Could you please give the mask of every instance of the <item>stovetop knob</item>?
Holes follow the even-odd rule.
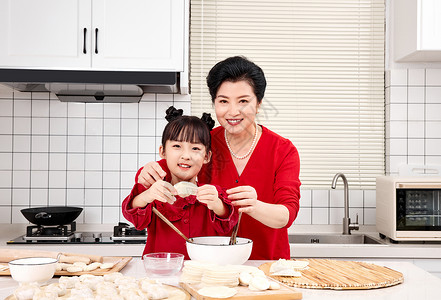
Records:
[[[79,242],[80,240],[81,242],[82,234],[81,232],[77,232],[75,233],[74,234],[75,240]]]
[[[102,238],[102,233],[93,233],[93,237],[97,243],[98,241],[99,243],[101,236]]]

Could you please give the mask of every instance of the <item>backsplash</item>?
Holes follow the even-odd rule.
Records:
[[[411,68],[407,69],[392,69],[386,73],[386,147],[386,175],[396,175],[401,165],[407,164],[426,165],[441,165],[441,69],[420,69]]]
[[[107,103],[103,104],[87,103],[62,103],[51,93],[20,93],[0,84],[0,223],[28,223],[20,212],[21,208],[51,205],[64,205],[84,207],[83,212],[77,220],[78,223],[107,223],[114,224],[119,221],[125,221],[121,213],[120,204],[132,187],[136,170],[147,162],[158,158],[157,153],[163,128],[166,123],[164,116],[166,108],[171,105],[184,109],[184,113],[190,114],[191,96],[181,95],[157,94],[144,95],[140,103]],[[339,181],[337,190],[301,190],[301,208],[295,224],[341,224],[344,212],[342,183]],[[350,190],[350,216],[355,222],[355,213],[359,214],[359,223],[369,225],[375,224],[375,190]]]
[[[53,94],[40,92],[26,93],[14,91],[8,87],[0,85],[0,223],[23,223],[27,222],[20,212],[21,208],[51,205],[64,205],[84,207],[83,211],[77,220],[78,223],[115,223],[122,219],[120,204],[133,186],[136,171],[146,162],[158,159],[157,153],[163,128],[166,124],[165,111],[170,105],[184,109],[184,113],[190,113],[190,95],[154,94],[144,95],[140,103],[61,103]]]
[[[298,216],[293,224],[312,224],[316,225],[323,224],[342,224],[342,220],[344,216],[344,198],[343,183],[339,180],[336,190],[301,190],[300,208]],[[357,213],[359,220],[359,224],[368,225],[374,225],[376,217],[375,213],[376,201],[376,194],[375,190],[349,190],[349,204],[350,208],[349,213],[352,222],[355,222]],[[330,186],[331,184],[332,178],[330,178]],[[351,183],[348,181],[349,187]]]

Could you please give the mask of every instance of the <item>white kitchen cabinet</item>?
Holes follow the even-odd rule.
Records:
[[[394,25],[393,27],[395,60],[399,62],[438,61],[441,61],[441,1],[437,0],[395,0],[393,10]]]
[[[86,68],[90,66],[91,58],[90,54],[91,0],[74,0],[65,1],[51,0],[39,1],[17,0],[0,0],[0,53],[0,66],[5,67],[60,68]],[[85,42],[83,36],[81,31],[82,27],[89,31],[88,38]],[[88,52],[84,54],[82,50],[84,43]]]
[[[160,71],[184,71],[184,19],[185,9],[183,0],[132,0],[128,1],[104,0],[0,0],[0,64],[1,68],[19,68],[73,70],[125,70]]]

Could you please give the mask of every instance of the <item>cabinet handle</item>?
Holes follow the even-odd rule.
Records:
[[[95,28],[95,53],[98,54],[98,28]]]
[[[83,31],[83,53],[85,54],[87,53],[86,46],[86,40],[87,28],[84,28]]]

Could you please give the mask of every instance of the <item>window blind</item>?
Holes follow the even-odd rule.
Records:
[[[217,62],[230,56],[242,55],[253,61],[264,70],[267,80],[267,88],[258,122],[293,142],[298,149],[301,161],[300,177],[303,188],[329,188],[334,174],[341,171],[347,176],[350,188],[370,189],[375,187],[375,177],[384,173],[384,0],[279,0],[275,1],[259,0],[237,0],[231,1],[191,0],[190,54],[190,81],[192,100],[192,114],[199,115],[203,112],[214,112],[206,84],[206,76],[210,68]]]

